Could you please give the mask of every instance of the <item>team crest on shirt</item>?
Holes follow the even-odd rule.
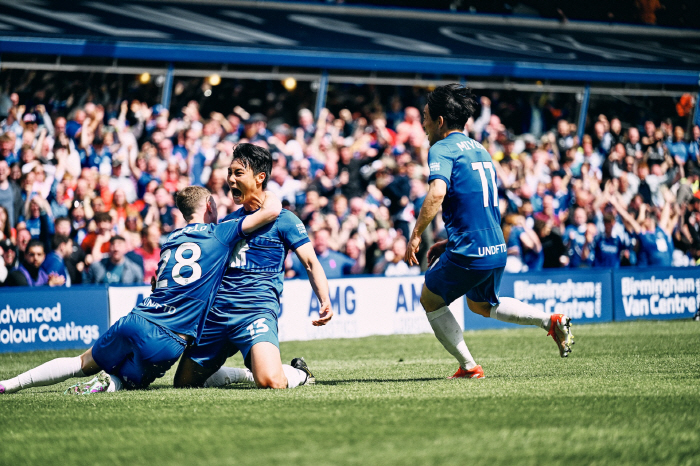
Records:
[[[434,162],[436,163],[431,163],[429,166],[430,172],[440,171],[440,163],[438,162]]]
[[[302,223],[298,223],[300,224],[296,224],[297,229],[299,234],[306,234],[306,230],[304,224]]]

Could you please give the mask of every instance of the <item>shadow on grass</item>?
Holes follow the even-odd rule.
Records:
[[[347,384],[352,383],[385,383],[408,382],[422,382],[442,380],[441,378],[431,378],[427,377],[425,378],[405,378],[395,379],[387,378],[383,378],[353,379],[331,380],[317,380],[315,385],[327,385],[331,386]]]

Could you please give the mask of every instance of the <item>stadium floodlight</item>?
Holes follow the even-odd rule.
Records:
[[[295,78],[291,77],[288,77],[282,81],[282,83],[284,87],[287,91],[291,91],[295,90],[297,86],[297,82]]]
[[[221,76],[217,74],[211,74],[207,79],[208,83],[212,86],[216,86],[220,84],[221,82]]]
[[[150,82],[151,78],[151,77],[150,73],[146,72],[145,72],[139,75],[139,82],[142,84],[147,84]]]

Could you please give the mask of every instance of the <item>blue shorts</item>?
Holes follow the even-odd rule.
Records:
[[[425,286],[432,292],[442,297],[447,306],[461,296],[465,295],[474,302],[487,302],[492,305],[499,304],[499,293],[504,267],[482,270],[464,268],[451,261],[443,254],[425,274]]]
[[[151,322],[138,314],[130,313],[120,319],[113,325],[96,341],[92,349],[93,358],[98,365],[109,374],[116,375],[123,381],[125,389],[142,389],[148,387],[155,379],[163,376],[174,364],[184,351],[187,344],[185,340],[168,330]]]
[[[199,342],[189,352],[189,358],[204,368],[217,370],[225,363],[226,359],[240,351],[244,359],[246,366],[250,367],[249,353],[254,344],[262,342],[270,342],[279,348],[277,314],[270,310],[254,310],[231,312],[222,312],[213,307],[207,317]]]

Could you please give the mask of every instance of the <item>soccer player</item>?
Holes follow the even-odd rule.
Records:
[[[428,252],[430,267],[426,274],[421,296],[421,302],[437,338],[449,353],[458,360],[460,367],[451,378],[484,378],[483,368],[475,362],[464,341],[462,330],[448,307],[451,302],[466,294],[469,309],[482,316],[524,325],[537,325],[548,331],[557,344],[562,358],[568,356],[573,342],[569,317],[561,314],[549,315],[513,298],[499,298],[500,283],[506,262],[507,250],[500,225],[500,215],[494,166],[488,152],[477,142],[469,138],[462,132],[468,119],[473,115],[476,103],[470,90],[458,84],[449,84],[435,89],[428,97],[424,110],[424,127],[431,146],[428,157],[430,174],[429,189],[410,239],[405,258],[409,265],[418,264],[416,256],[423,232],[437,214],[441,205],[448,239],[437,243]]]
[[[179,365],[175,380],[175,387],[221,386],[233,382],[251,381],[249,373],[244,369],[222,367],[227,358],[240,351],[256,385],[261,388],[291,388],[316,382],[302,358],[295,358],[290,365],[282,365],[280,356],[277,323],[280,307],[279,299],[283,288],[284,261],[289,249],[294,250],[308,273],[309,281],[320,302],[319,318],[311,323],[316,326],[325,325],[332,317],[327,280],[302,222],[292,213],[284,209],[277,220],[239,241],[230,259],[230,266],[226,272],[204,326],[202,337],[197,346],[188,349]],[[272,158],[267,150],[252,144],[239,144],[234,151],[228,177],[229,186],[235,203],[244,206],[225,218],[230,219],[248,218],[260,207],[264,190],[271,172]]]
[[[71,378],[99,374],[89,382],[78,384],[68,389],[70,393],[89,393],[144,388],[166,372],[179,358],[188,344],[197,340],[223,274],[233,247],[242,236],[277,218],[281,210],[281,203],[275,196],[268,193],[260,211],[241,219],[234,219],[217,224],[217,210],[215,201],[208,189],[192,186],[178,192],[176,204],[189,225],[172,233],[163,246],[157,277],[156,288],[152,295],[109,328],[96,342],[94,346],[78,357],[55,359],[8,380],[0,382],[0,393],[12,393],[25,388],[55,384]]]

